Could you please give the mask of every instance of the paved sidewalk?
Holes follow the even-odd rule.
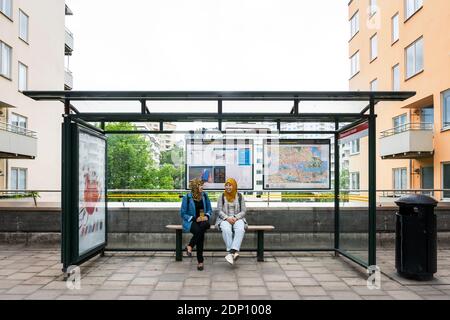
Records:
[[[98,257],[84,264],[81,269],[82,277],[80,290],[69,290],[62,279],[59,249],[36,249],[20,247],[0,247],[0,299],[196,299],[222,299],[226,300],[245,299],[292,299],[296,300],[323,299],[441,299],[450,300],[450,250],[439,250],[438,274],[435,280],[426,283],[406,280],[396,277],[394,270],[394,251],[378,252],[379,265],[387,275],[382,275],[381,290],[369,290],[366,285],[367,276],[364,270],[345,259],[328,253],[311,253],[289,252],[266,253],[266,262],[257,262],[254,254],[244,253],[235,266],[229,266],[220,253],[206,254],[205,271],[196,271],[196,259],[184,258],[183,262],[175,262],[173,253],[109,253],[104,257]]]

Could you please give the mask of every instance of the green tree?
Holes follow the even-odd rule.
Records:
[[[347,169],[342,169],[340,175],[340,188],[343,189],[349,189],[349,181],[350,183],[349,176],[349,170]]]
[[[108,170],[107,174],[108,180],[108,188],[113,189],[151,189],[156,187],[154,178],[157,174],[157,169],[154,168],[154,164],[149,154],[150,147],[149,143],[142,135],[126,134],[114,134],[108,136]],[[135,126],[130,123],[111,123],[106,126],[106,130],[125,130],[130,131],[135,130]]]

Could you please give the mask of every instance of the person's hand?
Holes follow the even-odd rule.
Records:
[[[231,225],[235,225],[233,224],[238,220],[234,217],[231,217],[227,218],[227,220]]]

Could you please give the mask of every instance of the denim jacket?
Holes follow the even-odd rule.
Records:
[[[190,232],[191,225],[194,220],[196,216],[196,210],[194,201],[191,193],[188,193],[183,197],[180,211],[180,215],[182,219],[183,232]],[[207,216],[209,221],[211,221],[212,210],[211,203],[208,196],[206,192],[202,192],[202,196],[204,211],[206,216]]]

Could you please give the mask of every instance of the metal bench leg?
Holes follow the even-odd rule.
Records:
[[[176,261],[182,261],[182,230],[176,230]]]
[[[258,230],[257,233],[257,261],[259,262],[263,262],[264,260],[264,231],[262,230]]]

